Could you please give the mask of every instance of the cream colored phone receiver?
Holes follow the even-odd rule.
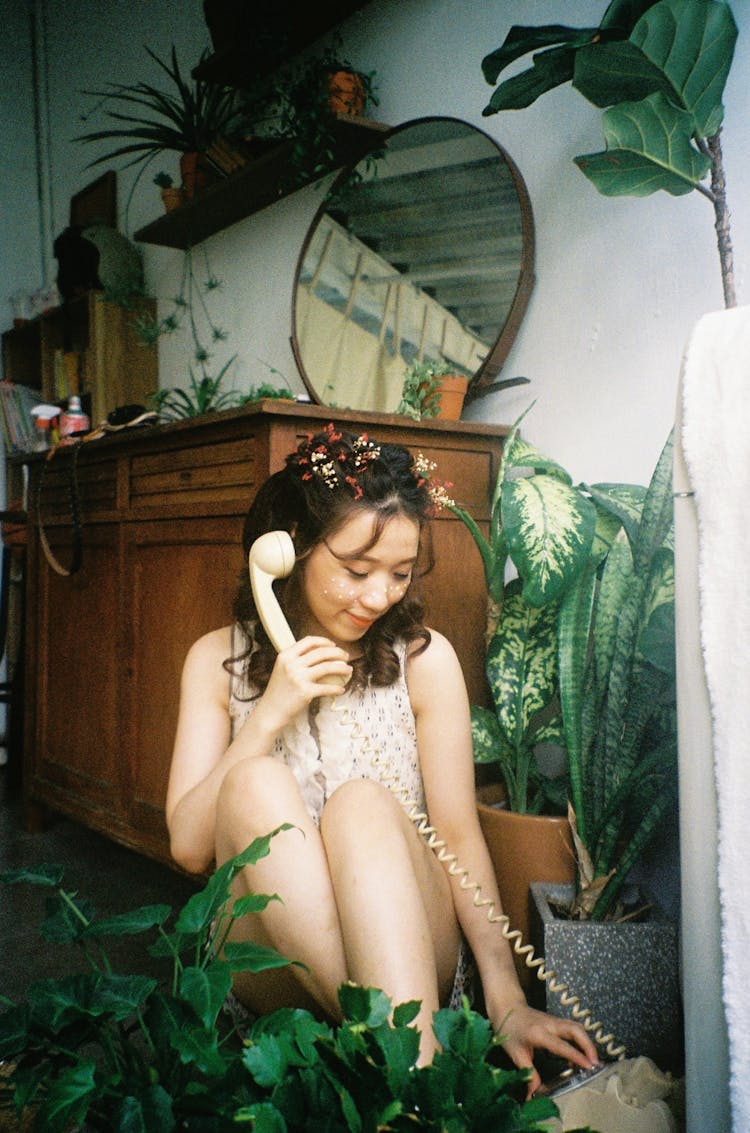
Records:
[[[274,579],[286,577],[291,573],[295,563],[295,554],[292,539],[288,532],[281,530],[273,530],[259,537],[251,546],[248,558],[249,576],[256,609],[269,639],[277,651],[287,648],[293,644],[295,640],[272,588]]]

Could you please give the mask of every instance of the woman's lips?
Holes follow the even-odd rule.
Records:
[[[374,619],[360,617],[350,612],[348,615],[355,625],[361,628],[369,628],[373,623]]]

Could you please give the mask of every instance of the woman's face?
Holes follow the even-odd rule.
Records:
[[[371,510],[363,509],[356,513],[328,540],[317,545],[304,563],[303,592],[308,612],[302,627],[305,634],[325,636],[346,649],[358,642],[372,625],[403,597],[410,582],[419,547],[419,526],[414,520],[403,515],[396,515],[387,520],[376,543],[370,547],[376,515]]]

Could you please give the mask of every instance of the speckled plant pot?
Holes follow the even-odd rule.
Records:
[[[683,1060],[683,1036],[681,1002],[679,987],[677,927],[654,905],[646,922],[602,923],[574,921],[555,918],[549,903],[569,901],[573,894],[573,886],[536,882],[531,884],[531,939],[537,954],[544,956],[547,968],[554,971],[598,1021],[623,1044],[629,1057],[644,1055],[650,1057],[662,1070],[679,1071]],[[572,1016],[572,1007],[564,1008],[556,995],[539,984],[548,1012],[560,1016]]]

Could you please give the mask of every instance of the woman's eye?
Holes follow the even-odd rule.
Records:
[[[405,583],[409,581],[411,576],[411,572],[407,572],[405,573],[394,573],[394,577],[398,583]]]
[[[360,580],[368,578],[367,572],[359,572],[350,567],[346,568],[349,575],[354,578]]]

